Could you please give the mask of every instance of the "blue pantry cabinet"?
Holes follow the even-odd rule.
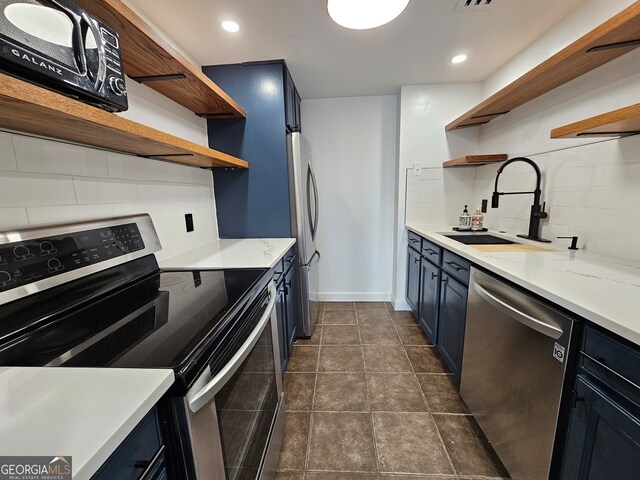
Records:
[[[207,126],[210,147],[244,159],[249,162],[249,169],[215,169],[213,173],[220,238],[279,238],[292,236],[290,206],[289,163],[287,153],[287,132],[300,130],[300,99],[284,60],[203,67],[203,72],[247,110],[247,119],[209,119]]]

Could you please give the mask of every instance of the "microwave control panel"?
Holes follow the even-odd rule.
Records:
[[[0,245],[0,292],[6,291],[31,283],[128,254],[146,248],[138,227],[135,223],[130,223],[54,236],[16,242]]]

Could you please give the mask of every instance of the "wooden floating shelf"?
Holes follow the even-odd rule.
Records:
[[[187,108],[200,116],[211,118],[246,118],[246,112],[229,96],[167,41],[160,34],[120,0],[76,0],[80,5],[95,15],[101,18],[119,33],[124,71],[129,77],[143,81],[146,85]]]
[[[530,71],[479,104],[446,126],[447,131],[485,124],[527,102],[600,66],[640,46],[640,1],[636,1],[630,6],[551,57]]]
[[[553,129],[550,137],[554,139],[561,138],[602,137],[619,137],[631,135],[640,134],[640,103],[599,115],[567,125]]]
[[[10,129],[116,151],[188,165],[202,167],[226,167],[247,168],[249,163],[240,159],[194,143],[124,118],[101,109],[80,102],[8,75],[0,74],[0,128]]]
[[[464,167],[475,167],[492,163],[496,163],[504,161],[508,159],[508,154],[490,154],[488,155],[469,155],[450,160],[443,163],[443,168]]]

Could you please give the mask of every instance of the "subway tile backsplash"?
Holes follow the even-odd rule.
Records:
[[[218,238],[212,178],[211,172],[207,170],[110,152],[22,135],[0,132],[0,229],[52,223],[66,222],[140,213],[150,213],[158,232],[163,248],[158,257],[164,259]],[[193,213],[196,230],[187,234],[184,224],[184,213]]]
[[[557,240],[556,236],[579,235],[579,247],[589,251],[640,261],[640,220],[640,136],[603,141],[547,153],[528,156],[540,166],[542,173],[542,200],[546,201],[549,217],[542,221],[541,235],[559,245],[564,245],[565,240]],[[453,169],[442,169],[443,180],[417,180],[408,171],[407,182],[407,221],[454,225],[464,204],[475,209],[482,199],[490,199],[494,188],[495,177],[498,165],[487,165],[475,168],[460,169],[473,177],[466,180]],[[526,233],[533,195],[501,196],[499,209],[489,209],[485,217],[485,224],[489,229],[506,231],[511,234]],[[530,166],[514,164],[508,167],[500,177],[499,187],[500,191],[533,190],[536,178]],[[440,182],[447,186],[444,191]]]

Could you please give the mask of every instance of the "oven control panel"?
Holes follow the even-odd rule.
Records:
[[[124,224],[11,243],[0,245],[0,292],[9,290],[44,279],[131,253],[146,248],[137,223]]]

